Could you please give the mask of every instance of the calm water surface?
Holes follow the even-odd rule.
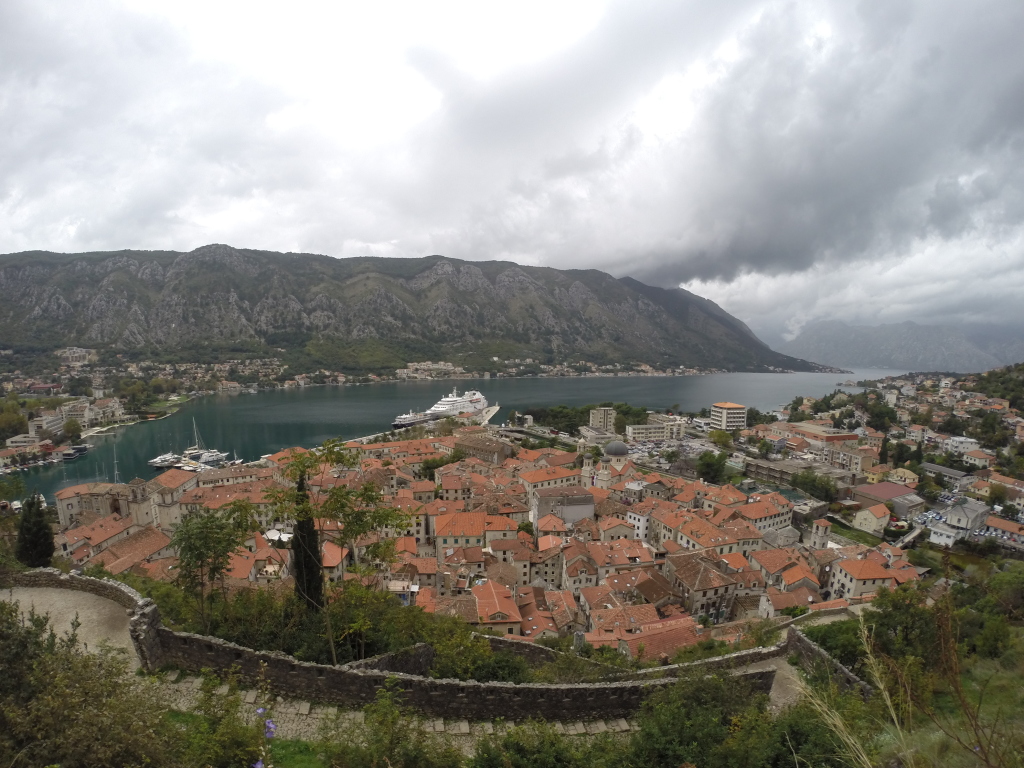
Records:
[[[685,377],[543,378],[416,382],[266,391],[255,395],[217,395],[197,399],[166,419],[118,429],[115,434],[91,436],[87,441],[96,447],[84,457],[61,466],[30,470],[22,474],[28,488],[40,491],[51,501],[54,491],[76,483],[114,479],[115,451],[119,478],[123,483],[135,477],[148,479],[157,473],[145,462],[162,453],[179,451],[192,444],[193,420],[206,446],[233,453],[248,461],[293,445],[312,446],[330,438],[349,439],[387,430],[395,416],[411,409],[424,410],[450,391],[454,382],[461,388],[479,388],[491,403],[503,406],[492,423],[503,422],[510,410],[557,404],[580,405],[611,400],[663,410],[677,403],[683,411],[695,411],[724,399],[768,411],[790,401],[797,395],[820,396],[833,390],[840,381],[883,377],[904,371],[859,370],[851,374],[757,374],[735,373]]]

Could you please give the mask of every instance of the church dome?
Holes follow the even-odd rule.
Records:
[[[604,446],[604,456],[628,456],[629,450],[626,444],[618,440],[614,440]]]

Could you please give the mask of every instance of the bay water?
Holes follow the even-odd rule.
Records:
[[[510,411],[562,404],[575,406],[610,401],[663,410],[677,404],[682,411],[697,411],[719,401],[733,401],[765,411],[775,409],[799,395],[819,397],[836,389],[840,382],[879,378],[904,371],[859,370],[849,374],[767,374],[729,373],[698,376],[658,377],[515,378],[394,382],[354,386],[313,387],[234,395],[212,395],[196,399],[165,419],[119,428],[108,434],[94,435],[86,440],[95,447],[86,456],[64,464],[31,469],[21,474],[29,491],[41,491],[52,504],[54,492],[66,486],[87,482],[115,481],[115,458],[118,479],[125,483],[138,476],[147,480],[159,472],[146,463],[157,455],[169,452],[180,453],[198,433],[206,445],[250,461],[293,445],[310,447],[331,438],[351,439],[389,430],[395,416],[410,410],[425,410],[455,387],[480,390],[492,405],[502,406],[492,423],[503,423]]]

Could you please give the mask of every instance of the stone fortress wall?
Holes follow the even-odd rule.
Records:
[[[633,679],[601,683],[572,685],[491,683],[430,678],[425,675],[434,651],[426,645],[337,667],[303,662],[279,652],[257,651],[212,637],[173,631],[163,626],[157,606],[126,585],[113,581],[60,573],[57,569],[38,569],[34,571],[5,574],[0,586],[59,588],[86,592],[115,601],[128,612],[130,634],[143,669],[152,673],[166,666],[197,672],[204,669],[236,671],[243,681],[254,686],[263,680],[275,694],[353,709],[369,704],[389,679],[395,680],[407,704],[431,717],[479,720],[543,718],[558,721],[633,717],[648,697],[663,686],[673,685],[680,668],[698,666],[708,669],[725,669],[786,654],[793,637],[769,649],[757,649],[701,662],[660,669],[666,676],[655,679]],[[492,647],[525,656],[532,662],[545,662],[557,657],[557,652],[525,642],[489,637]],[[774,667],[744,674],[757,690],[768,694],[775,677]],[[830,656],[804,637],[796,649],[804,657]]]

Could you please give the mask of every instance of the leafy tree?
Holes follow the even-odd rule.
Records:
[[[711,451],[704,451],[698,457],[696,469],[698,477],[711,484],[718,484],[726,477],[726,463],[728,456],[724,453],[718,453]]]
[[[532,676],[531,670],[525,659],[507,652],[499,652],[487,655],[476,664],[469,675],[470,679],[476,680],[480,682],[508,682],[518,684],[531,682]]]
[[[911,422],[912,424],[930,427],[933,421],[933,409],[930,405],[925,411],[919,411],[911,417]]]
[[[518,524],[517,531],[521,532],[525,532],[531,536],[535,536],[534,527],[530,521],[523,521]]]
[[[967,427],[967,422],[951,414],[938,426],[938,431],[947,434],[958,436],[964,435]]]
[[[421,463],[420,474],[426,479],[435,480],[435,470],[446,465],[459,462],[466,458],[466,454],[460,449],[456,449],[450,454],[446,456],[426,459]]]
[[[243,545],[251,525],[251,506],[243,502],[236,502],[223,510],[201,512],[184,516],[172,535],[171,544],[180,558],[176,580],[179,585],[195,597],[204,633],[209,634],[211,622],[210,606],[213,596],[212,587],[218,580],[222,583],[229,567],[231,554]]]
[[[676,449],[669,449],[661,452],[661,457],[670,464],[678,462],[681,456],[680,451]]]
[[[723,430],[712,430],[709,434],[709,439],[719,448],[723,450],[728,450],[732,448],[733,443],[732,436],[727,432]]]
[[[28,422],[27,418],[16,401],[8,401],[4,404],[2,412],[0,412],[0,439],[4,440],[28,432]]]
[[[91,388],[91,381],[89,377],[83,376],[69,378],[64,389],[71,397],[75,397],[92,396],[93,392]]]
[[[864,657],[864,648],[861,640],[859,623],[856,618],[819,625],[806,626],[802,630],[807,637],[824,648],[838,661],[856,673],[861,671],[861,667]]]
[[[989,491],[987,500],[991,508],[992,507],[1005,505],[1008,499],[1008,490],[1004,485],[996,483],[991,483],[989,487]]]
[[[767,458],[771,454],[772,450],[772,445],[765,439],[761,439],[759,442],[757,447],[758,453],[762,458]]]
[[[764,413],[753,407],[748,407],[747,412],[747,424],[752,427],[761,424],[768,424],[775,423],[777,420],[774,414],[770,413]]]
[[[55,548],[53,533],[41,501],[34,493],[24,504],[19,521],[18,534],[16,545],[16,558],[25,565],[33,568],[50,566]]]
[[[700,766],[719,765],[715,752],[730,736],[730,731],[737,719],[752,709],[756,711],[765,705],[740,678],[717,674],[709,675],[702,673],[684,677],[675,685],[659,690],[647,700],[637,721],[641,727],[630,740],[630,751],[634,764],[659,768],[676,768],[685,764]]]
[[[614,430],[616,434],[621,435],[625,433],[627,424],[626,417],[618,412],[614,418]]]
[[[918,584],[903,584],[892,590],[884,588],[879,589],[869,609],[865,611],[865,619],[873,628],[873,639],[878,648],[888,656],[896,658],[911,656],[927,660],[938,658],[936,620],[929,607],[927,590]]]
[[[312,494],[304,486],[300,494],[298,487],[299,479],[321,473],[335,466],[351,466],[355,460],[351,453],[338,441],[327,441],[316,450],[297,454],[291,458],[284,472],[296,484],[295,488],[273,494],[279,517],[299,519],[305,517],[335,521],[342,530],[345,544],[358,564],[360,547],[364,547],[369,561],[381,563],[388,562],[394,559],[394,541],[383,536],[369,543],[360,541],[369,534],[386,530],[403,530],[408,527],[409,516],[384,503],[381,493],[370,484],[354,489],[344,485],[335,485],[325,490],[319,485]]]
[[[69,441],[73,443],[79,442],[81,438],[82,428],[80,422],[74,418],[70,418],[64,422],[62,431]]]
[[[625,421],[621,425],[621,430],[616,426],[617,433],[622,434],[625,430],[626,425],[646,423],[648,416],[646,408],[634,406],[624,403],[603,402],[599,404],[590,404],[576,407],[572,406],[561,405],[528,409],[525,413],[533,417],[536,424],[553,428],[568,434],[576,434],[579,427],[588,424],[590,411],[598,407],[609,407],[614,409],[617,415],[622,416]]]
[[[135,379],[127,378],[119,380],[115,387],[115,395],[126,400],[125,405],[126,410],[133,413],[143,411],[153,402],[153,394],[147,382]]]
[[[834,482],[831,478],[820,476],[811,469],[806,469],[793,476],[790,483],[793,487],[804,491],[813,497],[823,501],[832,502],[838,500],[838,491]]]
[[[888,463],[889,455],[889,442],[887,438],[883,436],[879,452],[879,463],[884,464]]]
[[[1010,561],[1003,570],[997,572],[988,578],[985,588],[986,594],[979,606],[983,611],[1004,615],[1015,622],[1024,619],[1024,563],[1017,561]]]

